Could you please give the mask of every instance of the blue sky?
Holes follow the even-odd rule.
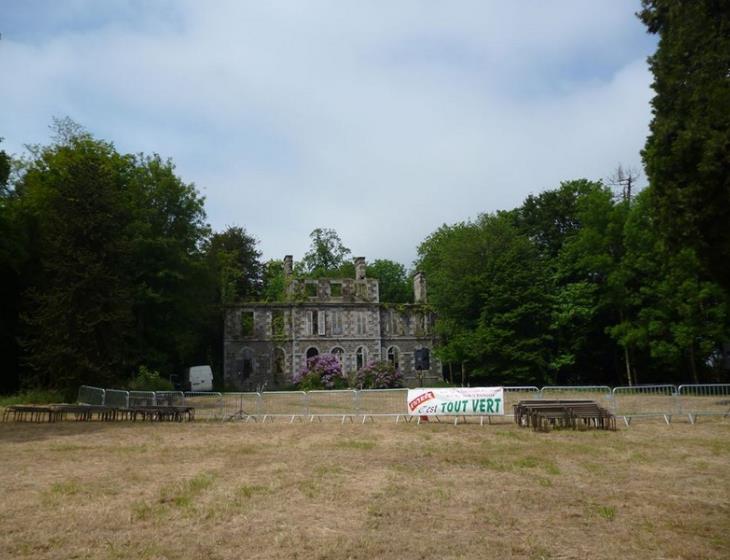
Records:
[[[194,183],[205,196],[208,219],[215,230],[240,224],[258,239],[265,258],[302,257],[314,227],[333,227],[356,256],[393,259],[411,265],[418,243],[440,225],[519,205],[525,197],[574,178],[606,179],[619,164],[641,169],[640,154],[650,121],[651,77],[645,61],[657,44],[633,14],[640,8],[639,0],[467,1],[317,1],[299,2],[80,0],[0,0],[0,73],[3,77],[0,129],[4,149],[20,155],[24,144],[48,142],[52,116],[70,116],[97,136],[114,142],[120,151],[157,153],[173,159],[183,180]]]

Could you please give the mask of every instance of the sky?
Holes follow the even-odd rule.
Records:
[[[257,238],[264,258],[304,257],[313,228],[334,228],[355,256],[392,259],[410,266],[422,241],[438,227],[520,205],[526,196],[559,187],[561,181],[582,178],[605,181],[620,165],[642,171],[640,152],[648,133],[652,80],[646,61],[657,45],[636,17],[640,0],[345,1],[139,0],[0,0],[0,133],[5,151],[21,155],[26,144],[49,143],[52,117],[70,117],[99,138],[112,141],[120,151],[154,153],[173,160],[181,178],[205,195],[208,220],[214,231],[240,225]]]

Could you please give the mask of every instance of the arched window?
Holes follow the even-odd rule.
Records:
[[[319,353],[318,349],[315,347],[311,347],[307,349],[306,354],[306,358],[308,359],[318,355]]]
[[[390,346],[387,351],[387,359],[389,363],[391,363],[397,370],[399,367],[399,349],[395,346]]]
[[[248,378],[253,374],[254,368],[254,352],[249,348],[243,348],[239,354],[236,361],[236,372],[240,379],[244,380]]]
[[[280,348],[276,348],[274,351],[273,362],[273,371],[275,376],[284,374],[286,366],[286,359],[284,350]]]
[[[336,356],[340,364],[340,365],[344,367],[344,349],[340,347],[335,347],[329,352],[332,354]]]
[[[285,384],[286,374],[285,375],[286,367],[286,356],[285,351],[281,348],[278,347],[274,349],[272,362],[273,380],[275,386],[279,386]]]
[[[366,365],[367,357],[367,350],[363,347],[358,347],[356,351],[356,371],[361,369]]]

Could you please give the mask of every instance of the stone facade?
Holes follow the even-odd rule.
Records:
[[[366,278],[365,258],[355,258],[356,278],[291,280],[291,256],[284,259],[284,269],[289,278],[286,303],[246,303],[229,306],[226,311],[224,330],[224,376],[227,390],[249,391],[264,387],[268,389],[281,388],[291,384],[292,375],[306,363],[306,359],[314,354],[331,353],[339,355],[345,372],[354,372],[369,361],[388,360],[400,368],[408,386],[426,385],[441,378],[441,364],[432,353],[434,316],[426,307],[425,279],[418,273],[414,279],[415,304],[389,304],[379,302],[378,279]],[[415,368],[415,353],[416,349],[428,349],[430,369],[418,372]]]

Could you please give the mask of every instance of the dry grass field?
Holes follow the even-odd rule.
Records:
[[[0,487],[3,496],[0,512],[0,558],[221,559],[293,558],[298,559],[454,559],[458,558],[597,559],[636,558],[687,559],[730,559],[730,421],[704,419],[697,425],[641,421],[613,433],[595,431],[535,433],[506,424],[488,426],[378,423],[255,424],[249,423],[141,424],[65,423],[52,425],[0,424]]]

